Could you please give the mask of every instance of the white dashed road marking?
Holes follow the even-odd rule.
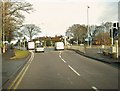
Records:
[[[100,91],[94,86],[92,86],[92,90],[93,89],[96,91]]]
[[[74,69],[69,65],[68,66],[73,72],[79,76],[81,75]],[[67,63],[61,56],[61,52],[60,50],[59,56],[61,60],[65,63]]]
[[[69,65],[67,66],[75,73],[79,76],[81,75]]]
[[[65,60],[61,58],[61,60],[65,63],[67,62]]]
[[[68,66],[76,75],[81,76],[72,66],[68,65]],[[60,50],[59,56],[61,60],[65,63],[67,63],[62,57],[61,55],[62,53]],[[92,89],[95,91],[100,91],[94,86],[92,86]]]
[[[60,50],[59,56],[64,63],[68,63],[61,57],[61,52]]]

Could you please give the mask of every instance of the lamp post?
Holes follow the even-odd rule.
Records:
[[[88,46],[90,46],[90,40],[89,27],[89,8],[91,7],[87,6],[87,29],[88,41]]]

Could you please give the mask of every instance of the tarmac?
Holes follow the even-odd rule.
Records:
[[[27,61],[29,59],[30,55],[25,58],[21,59],[11,60],[10,58],[15,55],[13,50],[9,49],[7,52],[2,55],[2,85],[3,85],[8,81],[10,80],[13,75],[15,75],[15,73],[17,73],[24,65]],[[68,46],[70,47],[66,47],[68,48],[66,49],[73,50],[81,55],[94,59],[97,61],[100,61],[106,63],[112,64],[116,63],[118,64],[120,63],[119,59],[120,61],[120,54],[118,59],[114,59],[108,56],[106,56],[101,53],[99,53],[99,48],[95,47],[83,49],[85,48],[78,46]],[[1,72],[0,74],[1,76]]]

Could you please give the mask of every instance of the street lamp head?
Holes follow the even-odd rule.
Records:
[[[90,8],[88,5],[87,8]]]

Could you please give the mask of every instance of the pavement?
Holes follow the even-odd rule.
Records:
[[[28,60],[30,55],[28,57],[21,59],[13,59],[15,60],[9,59],[15,55],[13,50],[9,49],[7,52],[2,55],[2,85],[4,86],[5,83],[10,80],[13,75],[15,75],[15,73],[17,73],[27,61]]]
[[[117,59],[112,58],[109,56],[102,55],[104,54],[100,52],[100,47],[90,47],[92,48],[89,47],[85,49],[84,47],[76,46],[71,46],[67,47],[67,49],[73,50],[82,55],[93,59],[101,61],[107,63],[111,63],[109,64],[114,63],[120,63],[119,59],[120,61],[120,55],[119,53],[119,58]],[[120,51],[120,48],[119,49]]]

